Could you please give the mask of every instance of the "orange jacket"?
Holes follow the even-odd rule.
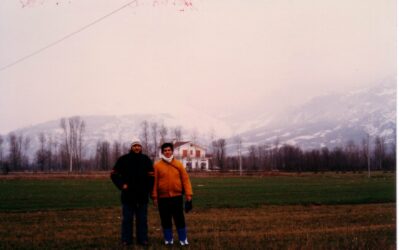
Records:
[[[180,161],[173,159],[171,163],[161,160],[157,161],[154,165],[154,183],[152,195],[152,199],[163,198],[167,198],[182,195],[182,188],[184,188],[184,192],[186,196],[193,196],[192,187],[188,175],[185,169]]]

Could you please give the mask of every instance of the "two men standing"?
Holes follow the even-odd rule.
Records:
[[[172,228],[172,220],[173,218],[178,232],[179,241],[182,246],[189,245],[186,234],[186,228],[182,205],[183,201],[183,194],[185,194],[187,202],[191,202],[192,196],[192,189],[188,174],[180,161],[173,158],[173,144],[169,143],[165,143],[161,146],[162,152],[161,158],[155,165],[155,170],[150,159],[146,155],[142,154],[142,147],[140,141],[136,141],[131,144],[131,149],[129,153],[120,157],[117,161],[111,174],[111,178],[116,187],[121,190],[122,213],[121,240],[124,245],[129,245],[133,243],[133,217],[136,216],[136,235],[137,243],[141,245],[148,245],[147,212],[148,199],[151,193],[154,204],[159,210],[164,237],[164,243],[167,245],[173,245]]]

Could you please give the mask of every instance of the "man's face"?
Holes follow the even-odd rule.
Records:
[[[164,148],[162,152],[164,156],[168,158],[172,156],[173,152],[171,148],[172,147],[167,147],[165,148]]]
[[[131,148],[134,153],[140,153],[142,150],[142,146],[140,145],[136,144],[131,147],[133,148]]]

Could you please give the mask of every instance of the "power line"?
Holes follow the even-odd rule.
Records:
[[[133,0],[122,6],[103,16],[88,24],[69,34],[33,52],[16,60],[13,62],[1,67],[0,72],[15,65],[28,59],[52,47],[85,30],[103,20],[118,12],[132,4],[132,3],[137,2],[137,0]]]

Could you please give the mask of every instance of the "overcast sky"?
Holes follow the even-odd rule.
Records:
[[[169,0],[169,5],[161,4],[154,7],[151,0],[138,0],[139,6],[135,3],[49,48],[27,59],[0,71],[0,133],[5,133],[20,127],[72,115],[107,114],[127,114],[141,112],[170,112],[186,106],[214,115],[221,115],[234,113],[271,111],[287,105],[295,105],[317,95],[335,91],[343,91],[376,83],[396,76],[396,0],[253,0],[194,0],[192,8],[172,4],[175,0]],[[0,68],[55,42],[130,2],[117,0],[46,0],[26,1],[9,0],[0,2]],[[22,2],[31,3],[23,8]]]

